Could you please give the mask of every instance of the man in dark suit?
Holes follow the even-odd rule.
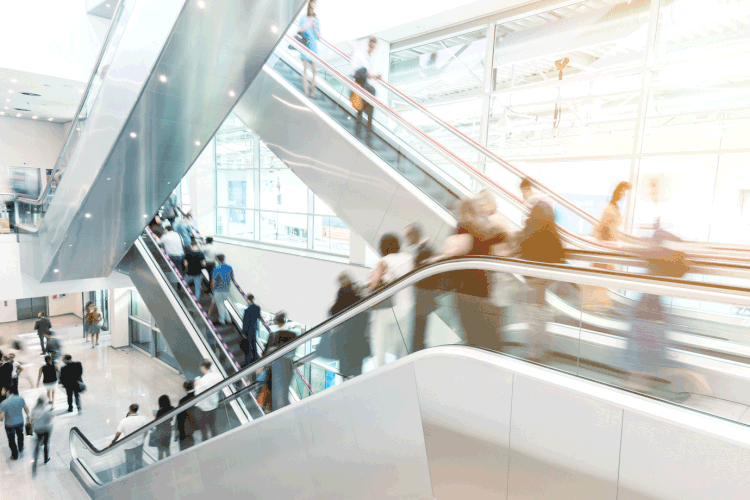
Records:
[[[411,352],[415,352],[425,348],[424,342],[428,316],[437,309],[436,292],[432,279],[428,278],[415,284],[415,308],[414,329],[411,344]],[[414,268],[417,269],[425,264],[435,253],[427,238],[423,238],[421,224],[413,223],[405,228],[405,235],[414,259]]]
[[[71,355],[67,354],[63,357],[65,365],[60,369],[60,383],[65,387],[67,394],[68,408],[68,412],[73,412],[73,398],[80,414],[82,410],[80,398],[80,393],[83,385],[82,376],[83,371],[81,363],[72,361]]]
[[[178,431],[179,445],[181,451],[195,445],[194,433],[198,428],[197,420],[195,416],[195,407],[194,405],[177,414],[176,419]],[[195,396],[193,381],[185,381],[183,385],[186,395],[179,400],[179,405],[185,403]]]
[[[258,359],[257,348],[257,340],[258,326],[261,319],[261,310],[259,306],[254,303],[254,296],[248,293],[247,298],[248,306],[245,311],[243,317],[242,335],[248,340],[246,344],[247,350],[245,353],[246,357],[246,365],[249,365]]]
[[[46,354],[45,345],[45,337],[46,333],[50,331],[51,327],[51,322],[46,316],[44,312],[40,312],[38,316],[39,319],[36,322],[34,327],[37,332],[40,342],[41,347],[42,355]]]

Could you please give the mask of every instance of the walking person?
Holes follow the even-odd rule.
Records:
[[[86,323],[88,332],[91,336],[91,340],[92,348],[97,347],[102,324],[103,324],[103,319],[102,315],[98,310],[97,306],[92,306],[89,313],[86,316]]]
[[[176,438],[178,438],[180,451],[184,450],[191,447],[195,444],[194,436],[194,432],[199,429],[195,413],[195,406],[191,406],[176,415],[176,421],[178,432]],[[184,404],[195,396],[193,381],[184,381],[183,388],[186,393],[184,397],[180,399],[178,405]]]
[[[11,393],[8,388],[3,387],[0,392],[5,399],[0,404],[0,419],[4,419],[5,423],[5,429],[11,454],[11,460],[17,460],[19,453],[22,453],[24,448],[24,420],[23,411],[29,417],[29,411],[23,398],[16,394]]]
[[[50,462],[49,449],[50,436],[53,428],[53,421],[54,415],[52,410],[52,406],[45,405],[43,398],[39,397],[37,401],[36,405],[32,411],[30,418],[33,431],[36,437],[36,441],[34,449],[32,471],[32,475],[35,475],[38,463],[38,454],[41,446],[44,450],[44,464]]]
[[[158,452],[158,461],[171,456],[170,448],[172,433],[172,424],[171,419],[158,425],[151,431],[154,434],[153,441],[155,441]],[[168,396],[163,394],[158,400],[159,407],[155,414],[155,420],[160,418],[174,409]]]
[[[247,341],[246,361],[246,366],[258,360],[257,347],[257,336],[260,320],[261,322],[261,310],[259,306],[254,303],[254,296],[248,293],[247,298],[248,306],[243,315],[243,322],[242,333]]]
[[[13,365],[10,361],[10,355],[4,355],[0,360],[0,388],[4,388],[8,389],[8,392],[11,393],[12,383],[12,379]]]
[[[205,265],[209,279],[209,293],[213,293],[211,286],[211,282],[216,264],[216,260],[217,250],[213,241],[214,241],[212,237],[207,237],[204,245],[200,248],[204,255]]]
[[[45,364],[40,368],[36,386],[38,388],[41,379],[43,383],[47,394],[48,402],[54,406],[55,394],[59,378],[59,371],[56,365],[52,364],[52,359],[48,354],[45,358]]]
[[[372,36],[368,39],[367,50],[357,50],[352,57],[351,62],[352,78],[356,83],[373,96],[376,96],[376,90],[369,81],[382,78],[380,74],[375,74],[373,58],[373,53],[377,45],[377,38]],[[368,147],[372,147],[371,141],[373,114],[373,106],[364,99],[362,109],[358,110],[356,127],[355,128],[356,135],[361,138],[361,129],[363,114],[367,114],[368,118],[366,138],[366,143]]]
[[[53,363],[56,363],[60,356],[61,350],[61,346],[59,341],[56,337],[54,331],[49,331],[45,333],[46,342],[46,346],[47,354],[51,356]]]
[[[83,333],[83,337],[87,343],[89,339],[90,330],[90,326],[87,320],[88,317],[91,313],[95,305],[94,302],[88,302],[85,307],[84,311]]]
[[[271,405],[271,412],[289,405],[289,390],[293,374],[292,358],[288,356],[284,356],[273,361],[270,365],[270,375],[265,378],[270,383]],[[296,334],[284,328],[286,324],[286,313],[282,311],[276,314],[274,320],[277,330],[270,334],[263,356],[267,356],[296,339]]]
[[[45,335],[51,328],[51,323],[44,312],[40,312],[38,315],[38,319],[35,324],[34,328],[37,332],[40,342],[41,350],[41,354],[44,355],[45,353]]]
[[[16,360],[16,356],[15,352],[8,353],[9,362],[11,366],[11,386],[10,388],[12,393],[18,394],[19,384],[19,377],[20,373],[24,371],[24,369],[20,362]]]
[[[198,418],[198,426],[201,432],[201,437],[202,441],[206,441],[210,430],[211,437],[217,436],[216,416],[219,400],[219,394],[216,392],[196,405],[199,411]],[[212,362],[205,358],[200,365],[202,376],[196,380],[194,387],[196,396],[209,389],[223,380],[220,374],[212,369]]]
[[[195,298],[199,301],[201,296],[201,292],[203,277],[202,271],[206,264],[205,258],[203,253],[199,248],[195,239],[194,238],[190,240],[190,245],[185,254],[183,265],[186,280],[188,285],[193,284]]]
[[[414,315],[414,326],[410,349],[411,353],[424,349],[427,321],[428,316],[437,309],[436,298],[437,294],[435,280],[427,278],[414,285],[415,298]],[[408,249],[413,257],[413,267],[417,269],[426,263],[436,253],[427,238],[423,237],[421,225],[417,223],[411,223],[405,230],[405,235],[409,245]]]
[[[594,237],[600,241],[605,242],[615,242],[619,240],[620,234],[619,227],[622,223],[622,217],[618,203],[624,198],[631,186],[628,182],[620,182],[616,187],[608,204],[603,212],[600,220],[593,232]]]
[[[214,299],[219,317],[218,320],[221,325],[225,325],[231,321],[229,313],[225,304],[225,301],[230,299],[230,295],[231,285],[234,279],[233,268],[229,265],[225,263],[225,258],[224,254],[218,254],[216,257],[218,263],[214,270],[212,278],[212,287],[214,291]]]
[[[299,22],[298,37],[302,39],[302,43],[312,52],[318,54],[318,40],[320,37],[320,29],[319,20],[315,12],[316,0],[310,0],[308,4],[306,14],[301,17]],[[305,95],[313,99],[316,97],[316,90],[315,81],[317,68],[314,60],[301,51],[301,57],[303,64],[303,88]],[[312,74],[310,83],[308,85],[308,71],[311,66]]]
[[[64,356],[64,365],[60,370],[59,382],[65,387],[67,395],[68,412],[73,412],[73,399],[80,414],[82,410],[80,394],[85,388],[82,378],[83,371],[81,363],[72,361],[72,356],[68,354]]]
[[[177,234],[172,226],[168,226],[165,231],[165,234],[157,242],[162,245],[169,258],[178,272],[181,268],[184,257],[184,249],[182,239],[179,234]]]
[[[193,238],[192,229],[190,226],[183,218],[177,217],[173,223],[171,224],[175,232],[180,236],[184,252],[189,248],[191,239]]]
[[[113,446],[122,434],[126,437],[149,423],[149,420],[144,416],[139,415],[139,404],[131,404],[127,415],[119,424],[115,435],[110,445]],[[144,434],[132,440],[123,446],[125,454],[126,469],[124,474],[128,474],[139,470],[142,466],[142,459],[144,440]]]

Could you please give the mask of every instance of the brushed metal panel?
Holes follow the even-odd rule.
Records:
[[[434,496],[438,499],[465,498],[475,500],[506,498],[509,448],[511,405],[513,374],[472,360],[448,357],[430,357],[419,359],[414,363],[422,422]]]
[[[368,485],[376,499],[428,499],[433,497],[418,400],[414,370],[410,364],[405,364],[360,381],[356,385],[344,386],[342,393],[348,405],[356,439],[362,451],[362,459],[368,469]]]
[[[211,477],[206,476],[205,484],[201,475],[201,470],[200,463],[203,459],[200,453],[190,453],[185,455],[183,459],[163,463],[157,473],[172,467],[175,481],[170,485],[175,499],[184,500],[195,500],[204,499],[212,493],[211,488],[213,481]],[[155,474],[157,485],[160,481],[159,474]]]
[[[217,449],[224,457],[224,464],[227,469],[224,473],[218,472],[220,487],[234,490],[237,498],[258,500],[274,498],[274,484],[269,482],[266,470],[266,465],[259,445],[257,433],[257,426],[247,426],[239,430],[235,431],[228,437],[215,440]],[[232,446],[227,445],[227,439],[231,440]],[[214,441],[209,441],[208,446]]]
[[[381,236],[386,233],[391,232],[401,235],[405,227],[409,224],[414,222],[418,222],[423,226],[423,236],[431,239],[436,237],[443,226],[444,222],[441,218],[436,217],[430,206],[426,205],[402,186],[396,190],[388,208],[385,216],[378,231]]]
[[[737,500],[750,498],[750,449],[702,433],[694,429],[690,429],[631,411],[626,411],[624,417],[618,493],[618,500],[705,500],[710,499]]]
[[[617,482],[622,414],[622,410],[614,406],[521,376],[515,376],[512,403],[511,436],[511,454],[509,470],[508,498],[522,500],[579,500],[584,498],[602,500],[617,498]]]
[[[297,413],[291,408],[269,418],[260,420],[257,425],[257,435],[267,482],[272,489],[272,498],[303,500],[317,500],[309,464],[309,460],[304,450],[302,438],[302,430],[297,419]]]
[[[362,453],[353,430],[348,403],[341,392],[337,391],[324,398],[319,398],[299,409],[299,420],[303,426],[303,439],[311,470],[317,496],[321,499],[341,498],[342,492],[346,492],[346,499],[376,500],[369,488],[361,487],[366,483],[369,469],[368,465],[362,461]],[[336,453],[330,453],[333,448]]]

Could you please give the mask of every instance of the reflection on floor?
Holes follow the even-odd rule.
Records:
[[[84,343],[81,319],[72,315],[51,318],[53,329],[60,339],[64,353],[70,353],[75,360],[83,362],[84,380],[89,390],[82,395],[83,414],[67,413],[66,393],[62,387],[58,387],[54,408],[56,416],[51,440],[50,455],[51,461],[45,465],[40,464],[35,478],[31,477],[34,439],[26,438],[25,450],[18,461],[9,461],[10,453],[4,433],[0,440],[0,500],[41,499],[47,500],[84,499],[89,497],[69,470],[70,456],[68,432],[75,425],[95,444],[110,440],[120,420],[126,415],[128,406],[132,403],[141,404],[141,414],[150,415],[160,395],[167,394],[174,404],[182,394],[182,377],[165,366],[133,348],[111,349],[109,332],[102,332],[99,347],[92,349],[90,342]],[[38,371],[43,361],[37,336],[33,329],[34,320],[0,324],[0,349],[4,352],[10,351],[12,339],[18,338],[23,341],[24,349],[18,356],[26,368],[19,381],[20,393],[31,409],[39,396],[44,396],[43,387],[35,388]]]

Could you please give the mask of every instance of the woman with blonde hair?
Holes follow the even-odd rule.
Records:
[[[86,316],[85,322],[87,331],[91,336],[92,349],[97,346],[100,332],[103,321],[102,314],[98,310],[97,306],[92,306]]]

